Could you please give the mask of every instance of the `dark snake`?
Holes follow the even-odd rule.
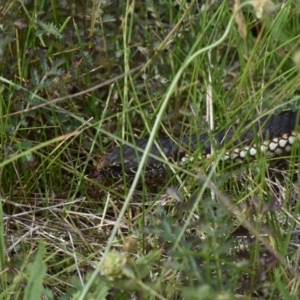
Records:
[[[183,163],[189,155],[191,155],[197,151],[201,154],[203,158],[208,158],[211,154],[212,145],[214,145],[214,149],[227,148],[222,160],[237,161],[254,158],[259,152],[268,157],[277,157],[291,154],[292,146],[298,138],[300,141],[300,132],[296,130],[300,124],[297,111],[284,111],[277,115],[266,115],[260,118],[256,123],[246,122],[242,127],[247,129],[241,133],[241,129],[237,130],[238,126],[232,126],[228,129],[213,133],[196,134],[174,138],[168,136],[157,138],[150,151],[152,155],[148,157],[143,173],[145,177],[156,177],[165,172],[166,166],[161,160],[157,160],[155,157],[163,158],[162,152],[171,162]],[[135,142],[135,147],[125,145],[112,149],[101,161],[99,165],[99,170],[90,176],[90,178],[100,177],[119,178],[123,176],[131,177],[135,175],[145,148],[148,142],[148,137]]]

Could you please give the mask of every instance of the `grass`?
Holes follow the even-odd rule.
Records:
[[[298,219],[299,215],[297,166],[299,153],[297,147],[282,170],[274,161],[258,156],[257,160],[240,165],[224,165],[219,161],[227,148],[218,150],[210,160],[201,161],[195,159],[184,166],[169,165],[167,176],[150,183],[144,179],[142,163],[135,179],[93,181],[84,176],[94,171],[102,156],[118,144],[134,144],[135,140],[149,135],[153,143],[158,135],[180,136],[209,130],[205,120],[207,105],[207,89],[211,86],[214,127],[220,130],[239,122],[237,136],[246,130],[245,122],[249,120],[254,124],[259,116],[298,107],[299,93],[298,88],[299,76],[292,57],[299,47],[299,18],[291,0],[278,8],[276,12],[260,21],[260,32],[254,36],[251,32],[255,20],[253,9],[244,7],[248,36],[243,40],[234,24],[228,26],[234,14],[225,0],[202,11],[198,2],[160,0],[158,5],[151,1],[142,2],[96,1],[73,5],[57,1],[8,2],[2,6],[0,101],[1,151],[0,262],[1,290],[0,299],[128,299],[144,299],[298,299],[300,281],[297,272],[299,265]],[[149,154],[149,143],[143,159]]]

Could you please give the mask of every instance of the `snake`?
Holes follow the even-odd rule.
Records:
[[[300,131],[297,130],[300,124],[297,111],[287,110],[276,114],[265,115],[259,118],[255,122],[247,121],[242,126],[243,130],[235,124],[226,129],[214,132],[209,132],[198,134],[184,135],[180,137],[166,136],[157,138],[151,147],[144,169],[143,174],[146,178],[154,178],[166,172],[167,167],[163,159],[166,157],[169,161],[182,164],[197,151],[204,160],[212,156],[212,149],[217,150],[225,147],[222,158],[223,161],[234,161],[241,162],[246,159],[254,159],[260,153],[267,157],[280,157],[291,154],[293,144],[300,139]],[[91,178],[100,177],[111,178],[134,177],[149,139],[149,138],[138,139],[133,145],[123,145],[115,147],[104,156],[98,165],[98,170],[89,177]]]

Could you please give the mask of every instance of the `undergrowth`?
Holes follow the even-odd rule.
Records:
[[[276,12],[259,20],[252,5],[242,8],[247,36],[242,36],[235,21],[233,7],[226,1],[211,3],[207,1],[82,1],[8,1],[1,4],[0,51],[0,126],[1,130],[0,197],[0,253],[1,299],[134,299],[298,299],[299,289],[299,214],[297,173],[299,152],[296,146],[290,158],[274,160],[259,154],[256,160],[238,164],[222,164],[227,144],[208,159],[199,159],[200,153],[190,153],[193,159],[181,166],[165,161],[168,173],[151,181],[145,177],[142,163],[134,180],[124,176],[119,180],[90,180],[87,175],[95,171],[104,155],[119,144],[133,144],[137,140],[148,136],[153,143],[160,136],[177,137],[227,128],[236,123],[238,137],[262,116],[274,114],[287,109],[297,110],[299,98],[299,75],[292,57],[299,47],[299,1],[278,2]],[[208,126],[207,95],[210,88],[214,130]],[[144,157],[151,154],[147,148]]]

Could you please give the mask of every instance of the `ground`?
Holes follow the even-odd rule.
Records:
[[[198,153],[191,153],[194,159],[182,166],[170,161],[163,177],[145,178],[141,169],[137,179],[95,179],[88,175],[97,172],[105,155],[118,145],[149,137],[156,139],[160,136],[178,137],[228,128],[233,124],[254,124],[260,116],[276,114],[284,110],[297,110],[299,97],[299,41],[299,1],[253,1],[238,11],[239,2],[162,0],[156,1],[41,1],[7,1],[1,4],[0,51],[1,164],[0,249],[1,299],[277,299],[297,299],[299,293],[298,180],[297,173],[299,152],[296,144],[289,158],[267,159],[263,155],[242,164],[224,164],[219,162],[226,149],[227,144],[208,159],[198,159]],[[208,125],[209,114],[212,122]]]

